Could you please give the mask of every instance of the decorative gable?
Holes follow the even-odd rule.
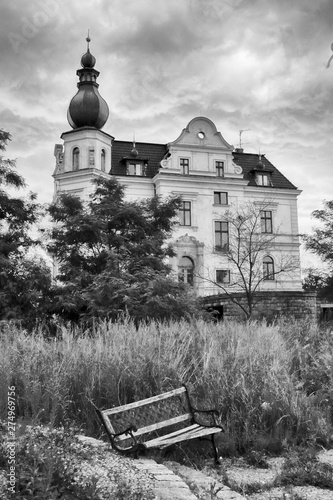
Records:
[[[227,143],[221,134],[217,129],[215,125],[210,119],[203,117],[197,117],[192,119],[176,140],[168,144],[169,148],[178,147],[182,145],[187,146],[191,146],[199,148],[217,148],[232,152],[233,150],[233,146]]]

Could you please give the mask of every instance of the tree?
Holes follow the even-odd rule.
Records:
[[[174,219],[179,207],[179,200],[172,198],[162,201],[158,197],[132,202],[124,200],[124,188],[114,179],[97,179],[95,192],[88,203],[70,195],[63,195],[49,209],[54,225],[50,250],[59,263],[59,280],[63,285],[58,287],[54,311],[69,319],[76,320],[91,317],[116,319],[119,315],[126,312],[137,321],[151,319],[169,319],[183,316],[193,311],[193,300],[190,296],[185,285],[174,281],[167,261],[174,251],[167,242],[173,229]]]
[[[306,291],[312,291],[317,293],[317,297],[321,299],[331,299],[333,296],[333,276],[327,271],[323,269],[315,268],[310,267],[304,270],[306,274],[303,280],[303,289]]]
[[[221,219],[228,236],[228,241],[221,241],[221,245],[215,247],[215,252],[219,253],[221,259],[226,261],[230,270],[230,282],[217,281],[215,277],[213,278],[202,273],[200,277],[210,282],[221,289],[230,299],[234,303],[240,307],[247,319],[251,317],[260,299],[258,295],[262,283],[268,280],[274,280],[277,276],[291,272],[298,268],[298,264],[291,255],[277,255],[277,246],[278,228],[273,229],[271,219],[266,218],[267,212],[271,213],[270,207],[272,202],[268,200],[253,203],[249,202],[237,207],[232,208],[226,211]],[[270,257],[274,254],[274,260]]]
[[[321,226],[314,229],[311,235],[307,235],[304,237],[305,241],[306,249],[320,256],[326,264],[327,263],[333,271],[333,200],[331,201],[325,201],[323,209],[312,212],[312,216],[318,221],[320,222]]]
[[[15,161],[0,156],[0,320],[12,319],[20,320],[26,325],[35,321],[43,308],[41,297],[49,287],[51,283],[50,271],[42,260],[27,256],[27,251],[38,243],[30,234],[30,229],[37,221],[41,214],[40,206],[36,201],[36,195],[31,193],[24,198],[13,196],[10,191],[26,187],[25,181],[22,176],[17,173]],[[11,138],[8,132],[0,130],[0,150],[4,151],[8,142]]]

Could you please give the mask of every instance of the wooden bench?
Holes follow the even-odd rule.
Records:
[[[137,457],[141,451],[153,448],[163,449],[186,440],[209,437],[213,447],[215,462],[219,462],[218,451],[215,440],[215,435],[223,431],[223,427],[217,423],[218,410],[214,409],[208,410],[200,410],[193,407],[186,386],[178,388],[156,396],[114,408],[102,410],[93,405],[104,427],[113,448],[119,452],[128,454],[132,453]]]

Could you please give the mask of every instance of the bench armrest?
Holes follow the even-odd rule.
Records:
[[[138,442],[136,438],[133,433],[137,431],[137,429],[135,425],[131,425],[130,427],[123,431],[115,434],[110,434],[110,438],[112,447],[118,451],[121,452],[129,452],[131,453],[136,451],[138,447]],[[119,440],[118,443],[116,438],[121,436],[125,436],[128,435],[131,440],[131,444],[128,445],[128,444],[124,447],[119,446]]]

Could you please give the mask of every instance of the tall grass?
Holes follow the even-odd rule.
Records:
[[[100,407],[117,406],[162,392],[185,383],[192,389],[194,399],[199,406],[214,406],[220,409],[230,446],[236,451],[253,447],[281,446],[288,443],[311,441],[327,444],[333,432],[333,336],[328,329],[319,329],[315,324],[282,322],[272,326],[261,323],[228,323],[214,324],[202,321],[143,325],[138,329],[129,320],[118,323],[103,323],[96,325],[94,333],[63,328],[58,339],[46,339],[40,331],[30,335],[14,327],[4,327],[0,337],[0,417],[6,418],[7,386],[16,386],[16,416],[58,426],[74,421],[82,426],[88,434],[98,435],[99,425],[88,398]]]

